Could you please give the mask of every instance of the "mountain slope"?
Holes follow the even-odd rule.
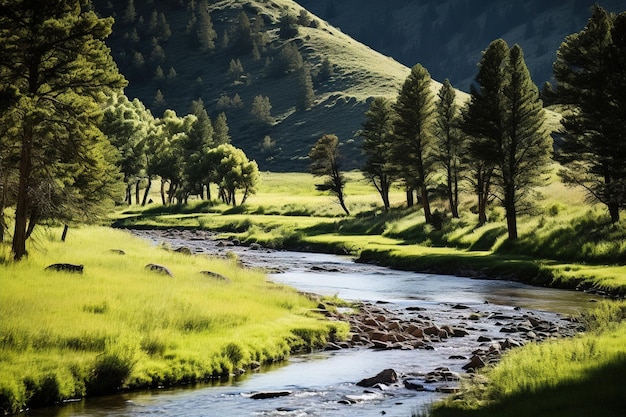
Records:
[[[172,108],[179,114],[187,114],[191,101],[201,97],[212,117],[223,111],[227,114],[233,144],[244,149],[250,158],[257,160],[261,169],[279,171],[306,170],[308,166],[307,154],[317,139],[325,133],[338,134],[342,144],[341,152],[346,158],[345,169],[358,168],[361,163],[360,139],[357,135],[372,96],[395,97],[399,87],[409,73],[409,68],[365,46],[313,15],[311,25],[298,26],[298,35],[284,40],[279,35],[279,18],[287,12],[297,16],[303,8],[291,0],[247,1],[227,0],[210,2],[210,17],[217,36],[214,51],[204,52],[190,41],[190,34],[185,32],[192,15],[192,8],[178,1],[136,4],[129,18],[128,0],[111,2],[95,0],[96,11],[105,16],[116,16],[115,31],[108,42],[121,71],[131,80],[126,92],[130,98],[139,97],[158,117],[165,108]],[[296,110],[298,95],[298,73],[292,70],[277,75],[268,75],[272,64],[290,43],[297,45],[303,61],[310,66],[314,78],[326,58],[332,66],[332,74],[329,79],[315,83],[315,96],[313,104],[309,110]],[[251,52],[243,52],[233,47],[235,32],[243,11],[253,26],[259,23],[267,41],[257,56]],[[253,100],[258,96],[270,98],[272,123],[258,123],[251,114]],[[244,74],[234,78],[228,70],[232,61],[240,62]],[[161,35],[159,21],[166,21],[172,34],[168,37]],[[158,90],[162,93],[164,101],[154,101]],[[224,46],[224,33],[232,46]],[[154,75],[160,66],[164,76]],[[437,90],[439,84],[433,81],[433,89]],[[144,61],[136,59],[140,53]]]
[[[534,80],[540,87],[552,78],[552,64],[556,56],[556,51],[566,36],[582,29],[590,16],[590,8],[596,3],[610,11],[620,12],[626,9],[626,5],[623,0],[561,0],[557,1],[535,0],[410,0],[382,2],[378,0],[298,0],[299,4],[343,30],[357,40],[409,66],[419,62],[427,68],[435,79],[449,78],[455,87],[467,92],[476,72],[476,64],[480,59],[481,53],[494,39],[503,38],[511,45],[518,43],[523,48],[526,60]]]

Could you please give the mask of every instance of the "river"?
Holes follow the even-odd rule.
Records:
[[[245,265],[269,269],[268,280],[292,286],[302,291],[370,303],[400,317],[415,315],[434,323],[461,326],[469,330],[469,337],[453,338],[432,345],[432,349],[398,350],[346,349],[294,356],[281,364],[219,384],[203,384],[192,387],[146,391],[90,399],[64,405],[29,411],[27,415],[36,417],[223,416],[357,416],[361,417],[386,416],[409,417],[442,396],[436,389],[448,385],[448,381],[424,384],[424,391],[411,390],[400,385],[388,390],[365,388],[355,385],[361,379],[373,376],[384,369],[392,368],[399,374],[423,382],[427,375],[444,366],[453,373],[461,373],[472,351],[483,346],[477,338],[503,339],[502,322],[517,316],[531,316],[564,328],[571,324],[567,319],[589,306],[594,297],[584,293],[527,286],[519,283],[494,280],[483,280],[400,271],[354,262],[351,258],[332,255],[253,249],[240,246],[218,246],[211,236],[202,232],[173,231],[139,231],[135,233],[156,243],[165,242],[173,248],[186,246],[196,253],[223,254],[229,251],[236,252]],[[273,399],[255,400],[249,397],[256,391],[290,391],[290,395]],[[470,315],[501,318],[476,322],[467,319]]]

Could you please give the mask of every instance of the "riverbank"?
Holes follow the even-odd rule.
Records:
[[[235,257],[221,259],[203,256],[191,256],[181,249],[153,246],[127,232],[100,227],[71,228],[65,242],[60,241],[61,229],[52,228],[33,236],[28,259],[18,263],[0,263],[0,407],[1,413],[14,413],[25,409],[84,397],[124,391],[182,385],[225,378],[256,368],[261,364],[282,360],[292,353],[322,348],[330,339],[346,337],[348,326],[336,321],[332,322],[316,311],[317,301],[299,294],[292,288],[267,282],[264,272],[242,268]]]

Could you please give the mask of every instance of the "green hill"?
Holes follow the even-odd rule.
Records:
[[[187,114],[192,100],[201,98],[213,118],[223,110],[227,115],[233,144],[243,149],[249,157],[256,160],[262,170],[283,171],[302,171],[308,168],[307,154],[317,139],[325,133],[336,133],[341,140],[346,169],[358,168],[361,159],[360,142],[358,135],[371,96],[395,97],[398,88],[408,74],[408,68],[360,43],[313,15],[308,26],[298,25],[298,35],[283,40],[279,35],[280,16],[287,13],[297,16],[303,9],[292,0],[246,1],[227,0],[209,2],[210,18],[217,36],[215,50],[203,52],[187,29],[192,16],[192,7],[181,1],[134,3],[134,13],[128,13],[129,0],[109,2],[96,0],[95,7],[102,16],[115,16],[114,32],[108,41],[117,64],[130,81],[126,94],[131,98],[137,97],[159,117],[165,108],[175,109],[178,114]],[[272,75],[281,58],[281,51],[292,43],[296,45],[304,63],[310,66],[315,94],[313,105],[307,110],[296,110],[298,95],[298,73],[293,69]],[[242,11],[249,18],[251,26],[257,27],[267,43],[260,48],[258,55],[238,46],[237,28]],[[269,97],[273,122],[266,124],[256,122],[251,114],[253,99],[258,96]],[[333,71],[328,79],[320,80],[316,76],[326,58]],[[234,78],[229,72],[230,63],[239,60],[244,74]],[[162,91],[164,102],[155,102],[157,90]],[[163,22],[167,23],[171,35],[163,36]],[[163,77],[156,76],[157,66],[163,71]],[[228,34],[228,46],[224,46],[224,34]]]

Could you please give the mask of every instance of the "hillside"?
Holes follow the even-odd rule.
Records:
[[[410,67],[418,62],[427,68],[434,79],[442,80],[448,77],[454,86],[467,92],[476,72],[476,64],[481,56],[481,52],[494,39],[503,38],[511,45],[518,43],[524,50],[527,63],[536,84],[540,86],[552,79],[552,66],[558,48],[566,36],[583,28],[589,18],[591,5],[598,4],[610,11],[620,12],[626,9],[626,5],[623,0],[561,0],[557,1],[535,0],[410,0],[381,2],[377,0],[298,0],[299,4],[328,21],[354,38]]]
[[[108,42],[117,63],[130,82],[125,94],[141,99],[158,117],[165,108],[172,108],[179,114],[187,114],[192,100],[202,98],[209,113],[214,117],[223,111],[227,114],[233,144],[243,149],[249,157],[256,160],[262,170],[285,171],[302,171],[308,168],[307,154],[317,139],[325,133],[336,133],[341,141],[347,169],[359,167],[361,155],[358,133],[370,98],[374,96],[394,97],[409,71],[408,67],[365,46],[313,15],[310,26],[298,26],[298,34],[288,39],[280,39],[278,25],[280,17],[286,11],[297,16],[302,8],[291,0],[247,1],[226,0],[210,2],[210,17],[217,36],[215,50],[204,52],[191,41],[186,29],[192,15],[191,8],[177,1],[135,3],[133,18],[127,17],[129,0],[111,2],[95,0],[96,9],[101,15],[117,17],[114,32]],[[268,65],[279,60],[281,51],[291,42],[296,44],[304,62],[310,66],[314,82],[315,101],[309,110],[296,110],[298,74],[292,69],[278,75],[268,75]],[[253,27],[262,27],[266,43],[256,55],[236,47],[236,29],[243,10]],[[251,115],[252,103],[256,96],[268,97],[271,105],[271,123],[256,123]],[[324,58],[332,65],[332,74],[327,80],[317,81],[315,74],[320,70]],[[234,78],[228,70],[233,60],[239,60],[244,73]],[[162,36],[161,21],[167,21],[171,36]],[[158,89],[162,92],[164,101],[154,100]],[[224,33],[230,40],[229,46],[224,46]],[[163,71],[162,77],[157,75],[157,66]]]

